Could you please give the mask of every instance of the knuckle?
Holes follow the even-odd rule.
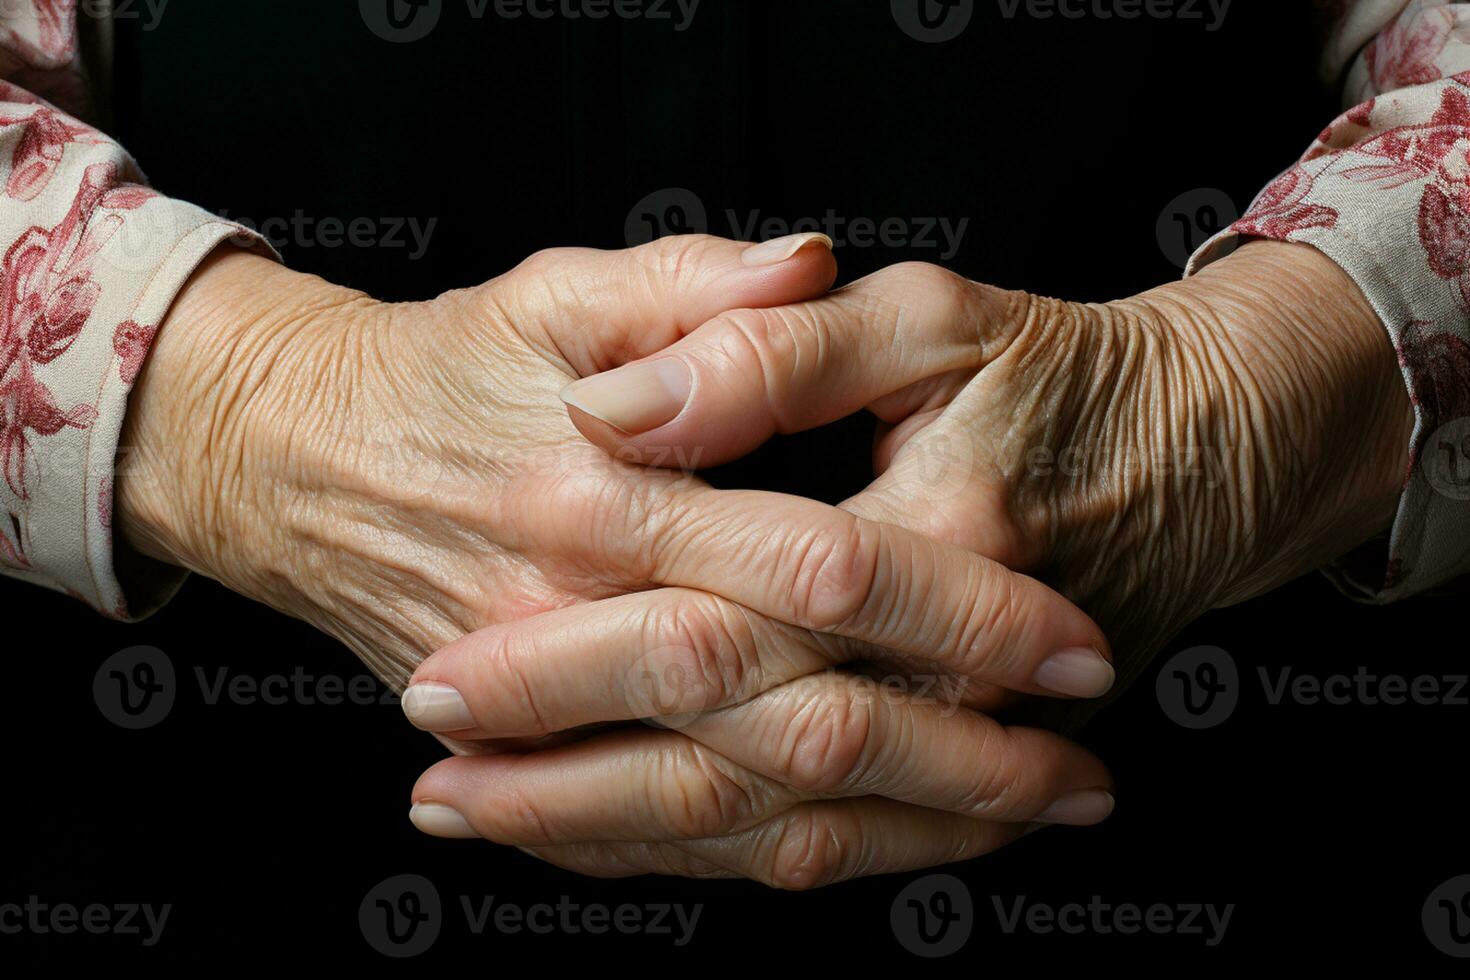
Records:
[[[878,527],[846,514],[835,516],[795,537],[789,545],[791,574],[789,602],[800,624],[825,632],[860,620],[874,601],[882,552],[882,538]]]
[[[957,644],[958,662],[955,668],[962,673],[988,678],[1007,678],[1023,667],[1024,651],[1017,634],[1029,615],[1025,590],[1020,588],[1018,576],[996,564],[980,561],[973,564],[969,584],[965,592],[969,612],[961,627]]]
[[[517,632],[491,628],[476,660],[476,690],[498,707],[494,714],[499,716],[497,728],[503,728],[505,736],[511,737],[546,734],[552,731],[538,703],[534,687],[527,675],[525,665],[536,652],[525,648],[535,640]]]
[[[777,889],[793,891],[812,890],[841,880],[848,875],[854,856],[861,852],[861,832],[854,819],[835,815],[831,808],[807,807],[793,811],[782,820],[770,852],[768,884]]]
[[[723,706],[739,700],[747,692],[759,687],[761,680],[760,652],[748,620],[731,603],[716,596],[696,593],[683,596],[654,623],[650,643],[667,651],[665,667],[676,675],[681,695],[681,710],[704,710]]]
[[[986,764],[980,767],[974,782],[957,802],[958,810],[972,817],[1010,811],[1021,790],[1021,777],[1023,770],[1017,763],[1015,743],[1001,730],[997,728],[988,730],[981,738],[977,757],[985,760]]]
[[[551,529],[562,553],[590,560],[594,558],[602,569],[616,574],[623,583],[641,584],[653,581],[661,558],[661,550],[677,537],[674,533],[682,510],[678,496],[657,480],[631,480],[615,470],[615,463],[559,472],[554,479],[541,481],[527,496],[538,526]]]
[[[662,864],[667,873],[681,877],[704,880],[725,880],[739,876],[725,868],[698,856],[681,851],[676,847],[666,846],[660,849]]]
[[[653,798],[664,800],[664,815],[669,831],[679,839],[694,840],[720,836],[741,830],[752,822],[759,809],[759,802],[754,791],[740,775],[731,771],[728,764],[700,745],[686,740],[663,751],[662,762],[655,770],[660,783]]]
[[[921,297],[926,306],[937,310],[945,322],[965,321],[975,317],[979,295],[975,283],[958,274],[937,265],[919,262],[906,262],[893,267],[882,274],[893,281],[883,284],[891,295]]]
[[[971,292],[971,282],[962,276],[940,266],[929,263],[912,261],[897,264],[879,275],[891,280],[891,286],[906,292],[946,299],[961,299]]]
[[[538,803],[518,786],[512,784],[503,788],[503,796],[476,827],[485,831],[485,836],[496,843],[511,845],[544,846],[557,843],[556,835]]]
[[[761,373],[768,408],[781,432],[794,431],[798,426],[791,418],[789,403],[794,395],[804,391],[812,379],[831,358],[835,342],[830,323],[810,308],[798,306],[769,309],[751,309],[732,311],[722,315],[717,335],[722,358],[736,365],[757,365]]]
[[[800,790],[819,793],[845,793],[862,786],[875,757],[875,719],[872,704],[868,699],[846,696],[822,696],[805,700],[786,733],[780,763],[784,782]]]
[[[551,247],[534,252],[521,262],[516,271],[532,278],[544,278],[564,268],[569,261],[584,254],[583,250],[569,247]]]
[[[672,236],[657,239],[635,249],[638,264],[647,274],[667,280],[683,282],[685,278],[697,273],[713,250],[718,239],[708,235],[695,234]]]
[[[747,370],[758,368],[769,386],[774,365],[788,361],[794,348],[795,341],[788,330],[781,330],[778,317],[773,311],[760,309],[739,309],[724,312],[715,318],[709,331],[713,346],[721,360],[727,365]]]
[[[789,372],[810,359],[804,356],[820,337],[819,321],[792,308],[750,309],[735,311],[725,314],[725,325],[759,356],[768,370]]]

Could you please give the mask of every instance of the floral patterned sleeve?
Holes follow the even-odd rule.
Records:
[[[1337,19],[1326,50],[1326,68],[1338,80],[1345,80],[1346,103],[1352,107],[1319,135],[1302,158],[1260,194],[1243,218],[1204,245],[1192,260],[1187,275],[1227,253],[1245,236],[1310,243],[1340,265],[1362,289],[1384,323],[1393,342],[1416,415],[1403,493],[1390,535],[1335,564],[1328,572],[1347,593],[1371,601],[1388,601],[1443,586],[1470,573],[1470,4],[1433,0],[1335,0]]]
[[[77,0],[6,0],[0,7],[0,472],[0,573],[72,594],[110,617],[125,618],[146,612],[173,591],[177,580],[130,581],[130,605],[114,572],[111,537],[112,488],[119,434],[129,393],[160,322],[196,266],[223,241],[248,232],[194,206],[152,192],[135,163],[114,140],[36,94],[43,92],[82,115],[90,103],[79,33]],[[96,16],[95,2],[85,16]]]

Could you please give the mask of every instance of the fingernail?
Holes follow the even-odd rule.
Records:
[[[776,265],[789,260],[806,247],[818,243],[830,251],[833,247],[833,241],[823,233],[802,233],[775,239],[752,246],[743,253],[742,260],[747,267],[762,267]]]
[[[477,727],[476,722],[460,692],[450,685],[439,683],[421,683],[410,686],[402,695],[401,706],[409,721],[416,727],[429,732],[448,732],[461,731]]]
[[[1063,795],[1034,819],[1035,823],[1087,826],[1103,822],[1112,812],[1115,805],[1114,796],[1103,790],[1082,790]]]
[[[428,835],[442,838],[461,839],[480,838],[480,834],[476,832],[458,811],[442,804],[430,802],[415,803],[410,812],[410,819],[417,829]]]
[[[1115,682],[1115,672],[1111,664],[1096,651],[1088,648],[1077,648],[1059,652],[1043,662],[1034,675],[1034,680],[1037,685],[1055,693],[1081,698],[1095,698],[1107,693]]]
[[[630,435],[645,433],[668,423],[680,414],[688,400],[692,386],[692,376],[687,366],[676,358],[662,358],[654,361],[637,363],[572,383],[562,390],[559,397],[564,402]]]

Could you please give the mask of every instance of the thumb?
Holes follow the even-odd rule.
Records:
[[[913,402],[938,399],[998,354],[1020,326],[1023,296],[971,282],[932,265],[911,264],[893,267],[822,298],[786,307],[738,310],[722,314],[655,356],[571,384],[561,393],[575,425],[592,442],[629,461],[660,463],[673,450],[679,460],[715,466],[750,452],[773,435],[823,426],[908,388],[916,396],[890,399],[877,406],[898,419],[921,407]]]
[[[709,319],[731,308],[774,306],[812,299],[828,292],[837,276],[830,238],[819,234],[800,234],[755,245],[704,235],[667,237],[629,250],[610,251],[582,248],[554,248],[535,254],[510,273],[483,286],[494,305],[513,312],[516,325],[523,331],[536,331],[578,376],[591,375],[663,349]]]

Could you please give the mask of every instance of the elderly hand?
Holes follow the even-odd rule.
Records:
[[[614,254],[571,249],[542,252],[495,281],[425,303],[387,304],[292,271],[252,254],[223,249],[190,282],[162,327],[133,396],[122,441],[129,454],[117,491],[122,535],[135,549],[153,558],[194,569],[340,637],[397,690],[425,654],[474,629],[588,599],[718,575],[705,555],[679,545],[701,530],[693,505],[703,488],[612,461],[580,439],[556,406],[555,393],[574,377],[647,352],[728,308],[810,298],[826,292],[836,271],[830,251],[817,242],[763,265],[748,265],[739,244],[698,238]]]
[[[131,451],[117,489],[123,538],[146,556],[199,571],[337,636],[398,689],[428,652],[446,646],[510,682],[497,691],[457,691],[441,679],[404,695],[411,718],[466,752],[495,752],[579,726],[740,704],[699,741],[642,727],[563,745],[555,779],[516,783],[494,767],[510,756],[453,759],[416,819],[432,832],[467,833],[469,824],[497,840],[532,845],[766,832],[804,820],[818,841],[832,821],[865,828],[903,827],[907,842],[862,869],[917,865],[992,846],[1022,829],[979,820],[1088,822],[1102,815],[1072,800],[1108,787],[1108,774],[1093,756],[1052,734],[1002,727],[906,690],[884,691],[867,715],[848,710],[861,677],[821,672],[880,648],[936,660],[957,677],[1038,694],[1076,695],[1048,663],[1088,658],[1110,679],[1101,631],[1056,593],[975,554],[810,501],[764,493],[715,491],[694,478],[617,461],[579,436],[555,397],[568,382],[664,347],[724,311],[811,299],[829,288],[836,270],[825,244],[803,239],[759,246],[689,237],[619,253],[556,249],[487,284],[418,304],[382,304],[243,253],[223,252],[193,279],[162,329],[134,394],[123,443]],[[707,682],[658,704],[626,689],[627,676],[666,678],[669,670]],[[770,873],[798,882],[810,868],[801,855]],[[495,811],[478,795],[493,776]],[[828,796],[889,796],[827,805]],[[750,738],[750,725],[768,725],[772,738]],[[566,821],[536,819],[567,807]],[[806,740],[785,736],[805,722]],[[653,768],[648,780],[618,778]]]

